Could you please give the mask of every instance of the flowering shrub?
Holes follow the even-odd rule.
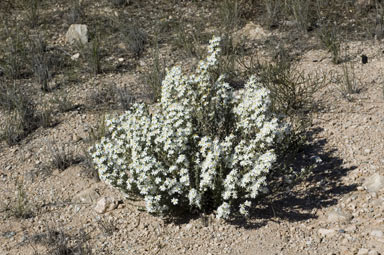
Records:
[[[247,215],[252,201],[266,186],[266,176],[276,159],[273,148],[284,136],[288,130],[288,125],[282,125],[270,110],[271,103],[268,90],[260,86],[256,78],[251,77],[243,90],[235,92],[224,80],[224,75],[218,76],[214,74],[219,62],[220,46],[220,38],[214,37],[210,42],[207,58],[200,62],[194,74],[184,75],[179,67],[173,67],[167,74],[162,83],[162,92],[158,110],[150,113],[145,104],[135,104],[132,109],[119,117],[110,119],[106,123],[109,133],[90,149],[92,157],[102,180],[126,193],[133,193],[144,198],[147,211],[153,213],[170,213],[185,209],[208,212],[216,209],[217,218],[228,218],[233,212],[239,212],[243,215]]]

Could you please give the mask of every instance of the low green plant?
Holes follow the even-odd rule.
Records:
[[[10,79],[18,79],[22,77],[28,69],[27,47],[25,38],[26,34],[20,27],[20,25],[15,22],[11,22],[10,20],[3,20],[3,26],[4,30],[3,39],[4,44],[0,48],[0,68],[6,77]]]
[[[110,0],[110,1],[114,7],[122,7],[126,5],[127,4],[127,0]]]
[[[102,137],[106,137],[108,132],[107,131],[106,121],[106,117],[107,116],[103,115],[98,117],[98,122],[95,127],[91,127],[88,134],[88,142],[92,144],[93,144],[101,140]]]
[[[25,8],[26,14],[26,19],[27,23],[31,28],[35,28],[38,24],[39,25],[40,18],[40,14],[41,0],[22,0],[23,7]]]
[[[182,20],[181,20],[177,26],[176,38],[174,42],[173,42],[176,46],[180,48],[185,52],[187,56],[196,57],[200,57],[201,53],[199,48],[200,42],[200,38],[199,31],[196,31],[195,28],[191,28],[188,26],[186,21]]]
[[[160,100],[161,96],[161,90],[162,82],[166,74],[165,60],[161,61],[160,56],[157,40],[155,40],[155,44],[154,49],[152,56],[152,66],[149,71],[144,77],[145,83],[150,88],[152,101],[156,102]]]
[[[67,255],[71,254],[86,255],[91,255],[92,251],[88,244],[89,236],[82,229],[75,235],[69,235],[64,232],[63,227],[57,228],[50,227],[47,223],[44,232],[36,234],[30,237],[30,244],[35,243],[41,244],[45,246],[48,250],[47,254],[58,255]]]
[[[95,168],[92,157],[88,150],[85,148],[82,149],[83,152],[81,166],[82,166],[84,175],[88,177],[97,181],[100,181],[97,170]]]
[[[268,26],[271,27],[277,26],[281,18],[281,14],[283,11],[284,4],[282,1],[278,0],[263,0],[264,7],[266,12],[266,19],[265,21]]]
[[[246,70],[245,74],[254,73],[258,73],[263,86],[269,89],[271,98],[273,111],[284,115],[292,119],[299,118],[306,116],[309,117],[316,104],[313,95],[319,90],[328,84],[327,74],[319,73],[306,74],[301,70],[299,70],[291,59],[286,49],[281,48],[276,55],[276,57],[272,62],[266,63],[262,63],[252,60],[247,65],[242,61],[241,66]]]
[[[200,62],[195,72],[190,75],[184,74],[178,66],[168,71],[162,84],[161,97],[157,110],[150,113],[145,104],[135,104],[131,110],[120,116],[106,120],[107,136],[103,138],[90,149],[96,167],[102,180],[126,193],[141,196],[146,204],[146,210],[151,213],[172,214],[188,211],[196,211],[207,213],[215,211],[218,218],[228,218],[235,214],[247,215],[253,200],[266,190],[266,176],[272,167],[277,157],[274,149],[289,131],[289,126],[281,122],[271,110],[271,103],[268,89],[264,88],[256,77],[252,76],[245,85],[244,90],[234,91],[225,80],[224,73],[216,78],[212,74],[218,65],[220,50],[220,38],[215,37],[210,42],[208,49],[208,57]]]
[[[15,195],[16,195],[15,199],[11,203],[6,206],[6,211],[10,211],[10,216],[13,216],[17,218],[21,218],[25,219],[33,217],[33,212],[29,201],[23,185],[23,181],[18,180],[14,183],[16,184],[16,188]]]
[[[312,4],[313,1],[309,0],[290,0],[285,2],[286,6],[295,19],[297,26],[301,31],[306,32],[308,31],[308,28],[310,28],[313,22],[312,19],[315,17],[313,13]]]
[[[79,43],[78,46],[80,49],[83,58],[87,64],[88,67],[92,74],[96,76],[97,74],[101,73],[102,68],[101,67],[102,54],[101,50],[101,43],[99,35],[96,34],[94,38],[89,42],[85,44],[83,44]]]
[[[384,83],[381,83],[382,95],[384,100]]]
[[[68,16],[67,16],[69,25],[70,24],[81,24],[81,19],[83,18],[84,14],[84,10],[83,1],[77,0],[71,0],[70,3],[70,7],[68,10]]]
[[[102,86],[95,86],[90,92],[87,96],[87,102],[91,108],[105,108],[105,106],[113,104],[116,102],[116,85],[113,83],[107,83],[109,84],[105,84]]]
[[[34,73],[41,87],[41,91],[48,92],[49,90],[48,83],[50,78],[49,61],[49,56],[47,50],[47,45],[44,39],[39,35],[31,38],[30,43],[30,47],[31,65]]]
[[[339,81],[339,85],[338,89],[343,98],[347,99],[348,101],[352,101],[352,99],[351,95],[354,94],[360,93],[361,89],[362,89],[361,82],[356,76],[355,72],[354,67],[351,63],[348,67],[348,64],[347,63],[343,64],[343,71],[342,76]]]
[[[19,90],[16,84],[14,82],[12,85],[2,80],[0,80],[0,108],[8,112],[13,110],[16,109],[19,104],[28,99],[24,98],[24,94],[19,92]]]
[[[145,49],[145,45],[147,44],[148,39],[148,35],[136,24],[127,25],[125,22],[124,24],[120,24],[121,28],[120,30],[123,37],[123,39],[126,44],[128,49],[134,56],[137,59],[141,57]]]
[[[16,144],[24,137],[25,133],[23,129],[23,126],[18,115],[17,116],[17,112],[13,112],[8,116],[6,124],[2,127],[1,138],[3,140],[5,140],[8,145],[11,146]]]
[[[50,102],[53,104],[57,105],[57,109],[62,113],[70,111],[76,108],[76,105],[70,100],[67,92],[66,91],[62,91],[60,92],[54,96]]]
[[[80,159],[75,157],[74,153],[69,148],[67,145],[62,146],[58,146],[55,142],[51,142],[49,148],[50,148],[51,156],[51,165],[56,168],[62,171],[63,171],[67,168],[72,165],[80,162]]]
[[[3,106],[7,112],[7,119],[1,131],[1,138],[5,140],[9,146],[15,145],[31,132],[37,128],[41,123],[38,115],[36,109],[35,105],[25,92],[20,89],[14,86],[9,88],[7,91],[5,103]]]
[[[115,100],[116,100],[119,107],[120,108],[124,110],[129,110],[134,103],[135,102],[135,98],[136,97],[132,96],[132,92],[130,91],[126,85],[123,85],[125,86],[119,88],[117,87],[116,86],[114,92],[115,96]]]
[[[102,233],[103,233],[107,236],[109,236],[113,235],[114,232],[118,230],[115,223],[114,223],[112,219],[105,219],[99,218],[98,220],[97,218],[97,223],[98,227]]]
[[[49,104],[44,104],[42,108],[34,115],[36,115],[36,119],[38,122],[38,126],[40,126],[44,128],[48,128],[53,127],[56,123],[53,117],[53,113],[52,106]]]
[[[95,76],[96,75],[100,73],[101,73],[101,58],[100,39],[97,35],[96,38],[94,38],[90,44],[91,46],[90,48],[89,61],[91,68]]]
[[[324,25],[319,31],[319,36],[320,40],[325,48],[332,54],[332,63],[337,64],[341,63],[341,53],[340,55],[341,47],[341,42],[339,37],[338,34],[337,26],[335,25]]]
[[[240,15],[239,6],[240,4],[238,0],[224,0],[220,2],[219,11],[219,15],[221,22],[222,27],[223,25],[224,31],[228,32],[233,30],[234,29],[239,25]]]

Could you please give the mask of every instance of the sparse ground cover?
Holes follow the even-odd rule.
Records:
[[[0,2],[0,126],[0,254],[384,254],[383,151],[384,100],[383,71],[383,7],[381,1],[260,0],[186,1],[89,1],[20,0]],[[129,199],[99,180],[87,149],[106,134],[105,121],[107,115],[121,114],[135,102],[147,102],[155,112],[166,69],[178,64],[187,72],[192,70],[206,54],[206,47],[212,36],[222,36],[222,58],[217,73],[226,73],[226,81],[236,90],[241,90],[250,75],[255,74],[271,92],[273,110],[293,126],[293,133],[285,145],[279,148],[282,155],[268,177],[270,193],[255,201],[246,219],[236,217],[226,221],[215,219],[216,212],[187,214],[182,217],[160,217],[146,213],[142,199]],[[69,44],[64,39],[70,24],[87,24],[88,44]],[[110,205],[100,210],[101,200]],[[362,54],[369,58],[363,64]]]

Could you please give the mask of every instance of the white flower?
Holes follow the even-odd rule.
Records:
[[[226,202],[225,202],[220,206],[219,206],[217,210],[217,214],[216,217],[219,218],[227,219],[229,217],[230,213],[230,205]]]
[[[177,205],[178,203],[178,199],[174,198],[171,200],[171,202],[173,205]]]
[[[108,135],[104,137],[89,150],[100,176],[101,180],[127,193],[133,192],[143,197],[148,212],[161,213],[177,206],[205,210],[203,200],[217,199],[214,204],[221,204],[217,209],[217,217],[228,219],[231,214],[231,205],[239,204],[238,212],[247,216],[251,202],[244,199],[253,198],[266,189],[266,176],[277,159],[273,148],[289,131],[289,126],[281,124],[279,120],[270,110],[271,102],[268,90],[262,87],[258,79],[252,76],[246,84],[244,90],[236,92],[225,81],[225,74],[220,74],[218,78],[212,75],[219,65],[220,37],[213,37],[208,48],[208,56],[198,64],[196,71],[190,75],[184,74],[179,66],[169,69],[162,83],[161,99],[157,110],[150,114],[146,104],[134,104],[130,110],[117,117],[107,117],[106,122]]]

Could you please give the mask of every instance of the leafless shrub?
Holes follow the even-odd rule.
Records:
[[[29,238],[31,243],[38,243],[43,245],[47,247],[48,253],[46,254],[59,255],[90,255],[93,253],[87,243],[89,239],[88,235],[83,231],[85,230],[80,230],[76,235],[72,235],[66,234],[62,228],[58,229],[50,227],[46,223],[45,231],[41,233],[35,234]]]
[[[51,142],[50,142],[49,146],[51,154],[51,162],[52,166],[62,171],[74,164],[76,164],[80,162],[80,158],[76,157],[74,154],[74,152],[70,150],[68,145],[59,146],[57,143]]]
[[[41,91],[48,92],[49,90],[48,83],[50,78],[49,67],[49,58],[47,50],[47,44],[40,35],[39,36],[33,37],[31,38],[30,43],[30,47],[31,63],[33,71],[41,87]]]

